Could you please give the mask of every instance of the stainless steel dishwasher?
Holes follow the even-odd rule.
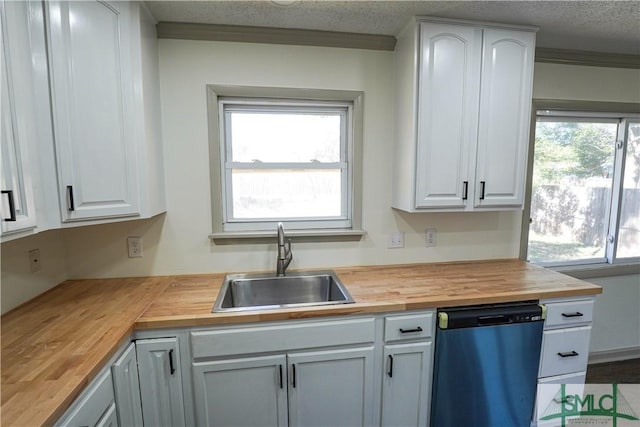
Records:
[[[435,365],[431,407],[431,427],[438,427],[526,427],[530,425],[534,405],[542,338],[544,311],[535,301],[522,303],[489,305],[443,309],[438,311],[438,325],[436,333]]]

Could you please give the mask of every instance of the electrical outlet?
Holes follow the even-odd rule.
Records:
[[[37,272],[41,270],[41,262],[39,249],[33,249],[28,252],[29,256],[30,270],[33,273]]]
[[[390,248],[403,248],[404,246],[404,232],[393,232],[388,235],[388,242],[387,247]]]
[[[433,228],[429,228],[431,229],[425,229],[425,247],[435,247],[436,245],[436,241],[437,229]]]
[[[143,250],[141,237],[127,237],[128,249],[128,257],[130,258],[143,257]]]

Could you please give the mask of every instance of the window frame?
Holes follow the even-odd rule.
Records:
[[[606,271],[606,275],[629,274],[630,266],[632,271],[636,271],[640,265],[640,257],[616,258],[623,187],[624,168],[627,150],[627,135],[629,121],[634,122],[640,118],[640,104],[608,102],[534,99],[532,103],[530,137],[528,157],[525,202],[522,219],[520,250],[520,259],[527,261],[529,238],[535,142],[535,133],[538,116],[549,117],[560,119],[565,118],[577,121],[582,118],[588,120],[588,118],[609,120],[621,119],[618,125],[617,134],[617,145],[622,141],[622,146],[617,146],[615,152],[611,202],[607,220],[608,228],[604,258],[534,263],[544,267],[550,267],[566,273],[576,272],[588,276],[598,270]],[[613,230],[613,241],[610,239]],[[543,111],[548,114],[538,114]]]
[[[283,222],[289,236],[296,240],[347,241],[360,240],[364,234],[361,223],[363,103],[363,93],[358,91],[214,85],[207,85],[212,219],[212,232],[209,236],[216,244],[233,243],[249,243],[269,241],[275,235],[277,222]],[[227,208],[232,201],[231,196],[224,185],[230,171],[226,162],[227,145],[230,141],[223,133],[229,127],[222,125],[226,122],[224,105],[273,106],[277,108],[296,107],[323,108],[344,108],[346,117],[343,131],[349,140],[346,144],[344,155],[347,173],[346,179],[341,179],[342,198],[340,218],[322,219],[312,219],[288,218],[276,219],[266,218],[259,221],[236,219],[232,222],[227,222]],[[281,166],[289,163],[269,163],[270,166]],[[253,227],[257,223],[262,224],[259,228]],[[327,166],[318,165],[319,169]]]
[[[352,168],[353,134],[352,127],[353,103],[346,101],[306,101],[295,99],[287,99],[219,97],[218,101],[220,130],[222,143],[220,143],[222,176],[223,231],[271,230],[276,228],[278,222],[283,222],[288,230],[301,229],[351,228],[352,206]],[[277,113],[289,111],[299,114],[329,112],[341,115],[340,134],[340,160],[336,162],[271,162],[249,163],[232,160],[232,138],[229,112],[241,111],[246,112],[260,112]],[[246,219],[233,217],[233,185],[232,173],[234,169],[272,170],[277,169],[303,169],[308,170],[337,169],[341,170],[340,186],[341,194],[340,215],[332,217],[284,217],[276,219],[258,217]]]

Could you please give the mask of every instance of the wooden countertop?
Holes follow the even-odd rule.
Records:
[[[393,266],[341,268],[335,270],[357,303],[345,305],[235,313],[210,313],[224,274],[115,279],[93,279],[68,281],[3,316],[1,320],[1,388],[1,425],[6,426],[29,426],[52,425],[61,415],[135,329],[147,329],[196,326],[394,311],[534,299],[590,295],[602,293],[601,287],[517,260],[463,262]]]

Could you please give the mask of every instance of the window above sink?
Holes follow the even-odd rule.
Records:
[[[237,239],[259,239],[272,236],[277,222],[283,222],[291,235],[332,240],[357,240],[364,234],[361,229],[362,109],[363,92],[285,88],[209,86],[208,91],[213,230],[211,237],[214,241],[228,243]]]

